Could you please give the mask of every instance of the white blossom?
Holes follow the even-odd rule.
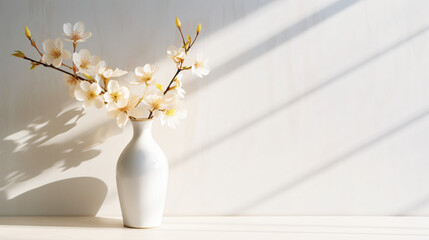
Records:
[[[161,114],[160,115],[160,120],[162,125],[168,124],[167,125],[172,128],[176,128],[180,121],[180,119],[182,119],[186,118],[187,114],[187,110],[180,106],[180,104],[175,104],[175,106],[170,107],[172,108],[167,109]]]
[[[100,86],[96,83],[91,83],[84,81],[82,81],[79,86],[80,87],[75,90],[74,94],[77,100],[83,102],[83,107],[88,109],[93,103],[95,107],[100,108],[103,106],[104,102],[103,103],[103,98],[100,94],[102,90]]]
[[[92,36],[92,33],[90,32],[83,32],[85,31],[85,27],[84,23],[79,21],[80,22],[75,23],[73,27],[71,23],[67,23],[63,25],[63,31],[67,41],[78,42],[83,42],[87,39]]]
[[[104,82],[108,80],[113,77],[119,77],[123,75],[127,74],[127,71],[124,71],[117,68],[114,70],[110,68],[106,67],[106,62],[104,61],[100,61],[97,66],[98,70],[96,76],[95,75],[95,80],[99,83],[101,79]]]
[[[153,84],[155,80],[154,81],[153,75],[157,72],[158,68],[153,65],[149,64],[145,64],[144,67],[139,67],[135,68],[135,74],[138,80],[130,83],[136,85],[144,84],[149,85]]]
[[[140,118],[143,114],[141,110],[136,107],[137,103],[138,103],[139,99],[136,95],[131,95],[127,104],[127,105],[121,108],[111,109],[113,110],[108,111],[108,115],[113,118],[116,119],[117,125],[121,128],[123,128],[127,123],[130,117]]]
[[[98,68],[97,64],[99,63],[101,59],[97,56],[95,55],[91,55],[89,51],[86,49],[82,49],[77,53],[73,53],[73,61],[74,63],[77,67],[80,73],[86,74],[87,75],[94,76],[98,73]]]
[[[108,90],[104,95],[104,99],[106,103],[107,101],[107,108],[110,110],[118,108],[122,108],[126,106],[127,105],[130,94],[129,89],[125,86],[119,86],[118,82],[115,80],[110,80],[108,84],[107,89]]]
[[[167,53],[170,58],[177,64],[181,64],[180,63],[185,60],[184,59],[186,55],[185,49],[183,48],[178,48],[174,46],[169,46],[167,50]]]
[[[71,53],[67,50],[63,50],[63,44],[60,38],[57,38],[54,43],[54,41],[50,39],[46,39],[43,43],[43,48],[45,52],[45,53],[42,58],[42,61],[49,65],[52,65],[57,68],[61,66],[63,58],[65,60],[70,58],[71,57]]]
[[[155,116],[158,116],[155,114],[158,114],[157,111],[161,111],[165,109],[169,103],[173,101],[174,96],[173,96],[169,94],[164,95],[163,91],[152,85],[151,85],[146,95],[144,96],[143,103],[148,106],[150,111],[152,111]]]
[[[74,97],[74,93],[77,88],[79,88],[79,86],[80,80],[71,75],[67,74],[63,74],[63,79],[68,87],[69,88],[69,92],[70,96]]]
[[[181,78],[182,80],[183,75],[184,74],[180,73],[175,77],[174,81],[175,85],[167,92],[167,94],[170,93],[175,94],[180,98],[184,98],[186,92],[185,91],[182,87],[182,83]]]
[[[207,66],[208,60],[203,59],[202,55],[198,54],[195,61],[192,66],[192,73],[197,76],[201,78],[204,76],[208,75],[210,71],[208,64]]]

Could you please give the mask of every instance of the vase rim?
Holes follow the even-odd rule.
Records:
[[[133,122],[141,122],[152,121],[153,119],[152,117],[151,119],[145,118],[140,118],[138,119],[129,119]]]

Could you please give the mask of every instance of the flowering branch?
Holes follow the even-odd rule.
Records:
[[[31,62],[36,65],[41,65],[45,67],[52,68],[59,71],[69,75],[75,77],[75,75],[72,73],[66,71],[62,69],[55,67],[51,65],[49,65],[40,61],[37,61],[28,57],[24,56],[22,58]],[[89,82],[91,83],[95,81],[93,80],[86,79],[80,76],[76,76],[76,78],[80,80]]]
[[[203,77],[209,73],[207,62],[200,59],[199,54],[191,66],[184,66],[185,57],[195,42],[201,29],[201,24],[197,25],[197,30],[194,40],[187,33],[185,42],[184,33],[181,28],[181,21],[176,16],[176,25],[179,31],[183,45],[179,49],[171,45],[166,52],[176,65],[177,69],[165,90],[161,84],[156,84],[153,76],[159,68],[149,64],[134,69],[138,80],[130,83],[136,85],[145,84],[146,87],[141,97],[131,93],[127,86],[121,86],[117,80],[112,80],[128,73],[127,71],[107,67],[107,63],[95,55],[91,55],[87,49],[81,49],[77,52],[77,43],[86,41],[93,34],[85,31],[85,26],[83,22],[76,22],[73,26],[70,22],[63,25],[65,40],[73,43],[73,53],[63,48],[63,41],[59,38],[54,40],[50,39],[43,41],[44,54],[40,51],[27,26],[25,28],[25,35],[41,57],[40,61],[27,57],[22,51],[16,51],[11,55],[30,61],[32,70],[40,65],[62,72],[64,81],[68,85],[70,95],[82,103],[83,108],[94,106],[98,108],[105,107],[109,116],[115,118],[119,127],[124,127],[128,120],[139,121],[159,117],[163,126],[166,122],[170,127],[175,127],[181,118],[186,117],[186,111],[180,107],[186,91],[182,88],[182,71],[189,70],[198,77]],[[149,112],[148,118],[139,118],[142,113],[138,106],[143,101]],[[71,64],[67,64],[63,61],[73,58]],[[71,72],[64,70],[61,66],[68,68]]]

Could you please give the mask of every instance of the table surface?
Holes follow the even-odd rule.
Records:
[[[330,240],[345,239],[349,240],[360,239],[429,239],[429,217],[302,217],[264,217],[165,217],[161,227],[152,229],[133,229],[123,227],[121,218],[109,217],[0,217],[0,240],[19,239],[41,239],[45,240],[56,239],[125,239],[129,240],[136,239],[142,239],[149,240],[154,239],[197,240],[222,239],[244,239],[248,240],[257,239],[292,239],[296,240],[305,239]]]

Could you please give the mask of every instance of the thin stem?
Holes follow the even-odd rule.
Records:
[[[32,46],[36,49],[40,56],[43,57],[43,55],[38,48],[34,40],[32,38],[30,41]]]
[[[175,74],[170,82],[168,86],[164,92],[163,94],[165,95],[170,89],[171,86],[174,81],[174,80],[177,76],[183,69],[182,68],[182,63],[180,67],[181,68],[178,68]],[[148,119],[151,119],[153,116],[153,112],[156,109],[151,110],[153,111],[150,110],[149,109],[150,113],[148,117]]]
[[[77,77],[76,67],[74,62],[72,59],[72,62],[73,64],[71,69],[73,70],[75,77]],[[76,51],[77,42],[73,42],[73,53],[77,52]]]
[[[62,66],[64,66],[72,70],[73,68],[63,63],[62,62]]]
[[[148,115],[148,119],[151,119],[153,116],[153,111],[149,110],[150,112],[149,117]]]
[[[177,70],[173,77],[169,83],[166,89],[163,94],[165,95],[170,89],[172,84],[179,73],[183,70],[188,70],[183,68],[182,69],[183,63],[183,61],[181,61],[180,65]],[[192,47],[196,40],[199,35],[199,33],[197,33],[194,39],[187,49],[185,49],[186,52],[190,50],[191,46]],[[185,42],[181,28],[178,28],[181,35],[182,41],[185,46]],[[153,112],[155,109],[151,110],[149,110],[150,112],[148,119],[154,118],[153,117]],[[137,103],[136,107],[138,105]]]
[[[178,68],[176,72],[169,84],[167,88],[166,89],[163,94],[165,95],[169,90],[171,86],[171,85],[176,77],[183,69],[182,68]]]
[[[92,81],[88,79],[83,78],[79,76],[76,76],[72,73],[66,71],[62,69],[55,67],[51,65],[49,65],[40,61],[37,61],[33,59],[26,57],[22,58],[32,62],[45,67],[52,68],[59,71],[69,75],[75,77],[80,80],[85,81],[92,83],[94,81]]]
[[[149,86],[147,83],[143,94],[142,97],[140,97],[136,105],[134,106],[136,107],[141,103],[144,98],[144,97],[146,94],[149,87]]]
[[[196,40],[199,35],[199,33],[197,33],[194,39],[188,48],[187,52],[188,51],[190,51],[188,50],[192,47]]]
[[[181,28],[178,28],[181,35],[182,40],[183,44],[184,46],[185,44],[185,42],[183,34]]]

